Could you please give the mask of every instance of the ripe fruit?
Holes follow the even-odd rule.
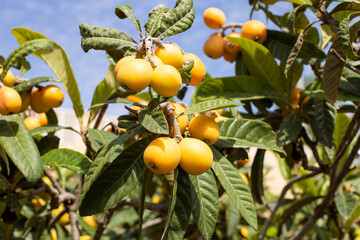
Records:
[[[29,116],[27,117],[23,120],[23,121],[25,125],[29,131],[33,129],[41,126],[39,119],[33,116]]]
[[[209,145],[213,144],[218,140],[220,132],[219,127],[215,120],[205,115],[198,115],[190,121],[188,129],[191,136],[191,137],[199,139],[203,141]]]
[[[225,50],[223,56],[225,60],[229,62],[233,62],[236,61],[238,53],[229,53],[229,52]]]
[[[179,89],[180,89],[182,83],[182,79],[180,74],[176,68],[170,65],[164,65],[161,65],[154,69],[153,74],[153,78],[151,82],[151,86],[155,92],[162,96],[166,97],[170,97],[176,94]]]
[[[47,105],[45,105],[41,99],[41,91],[39,88],[35,88],[31,93],[31,103],[30,103],[32,110],[38,113],[46,112],[51,108]]]
[[[57,233],[55,229],[53,227],[50,231],[50,233],[52,240],[58,240]]]
[[[187,115],[183,115],[181,116],[176,118],[177,123],[178,121],[179,127],[181,134],[185,134],[184,133],[188,125],[188,117]],[[173,113],[175,117],[185,111],[185,107],[184,109],[180,104],[176,103],[172,103],[173,108],[174,106],[174,111]],[[173,129],[170,130],[173,131]]]
[[[158,46],[155,50],[155,55],[164,63],[162,64],[171,65],[177,69],[181,68],[183,64],[183,54],[180,48],[177,46],[173,44],[169,43],[165,43],[163,48]]]
[[[138,97],[133,95],[130,95],[125,98],[131,101],[144,105],[148,105],[148,102]],[[140,110],[144,108],[137,106],[134,105],[133,104],[132,109],[136,110]]]
[[[38,212],[42,207],[46,205],[46,203],[44,199],[40,198],[39,199],[33,198],[35,199],[31,199],[31,201],[33,205],[36,212]]]
[[[188,173],[194,175],[199,175],[207,171],[211,166],[213,162],[213,154],[209,146],[202,141],[198,139],[194,138],[184,138],[179,144],[181,150],[181,154],[180,165],[183,170]]]
[[[204,64],[203,63],[200,58],[195,55],[191,53],[186,53],[188,54],[183,55],[184,62],[187,60],[191,59],[194,61],[194,65],[190,72],[191,74],[191,78],[190,85],[192,86],[196,86],[200,84],[204,77],[206,73],[206,69]]]
[[[242,26],[241,31],[241,37],[247,38],[257,42],[261,44],[262,43],[266,40],[267,35],[267,31],[265,25],[261,22],[257,20],[249,20]]]
[[[44,126],[48,124],[48,122],[47,118],[46,113],[40,113],[39,116],[39,122],[41,126]]]
[[[224,46],[226,51],[230,53],[234,53],[234,54],[239,52],[240,50],[240,46],[236,43],[227,38],[224,38]],[[241,36],[241,34],[236,32],[232,32],[226,37],[236,38],[240,38]]]
[[[0,89],[0,114],[5,115],[9,114],[10,113],[16,113],[20,111],[22,103],[21,98],[18,92],[15,90],[9,87],[3,87],[1,88]]]
[[[135,59],[135,56],[126,56],[122,58],[116,63],[114,70],[114,75],[116,78],[119,69],[126,63]]]
[[[247,158],[245,159],[240,159],[236,161],[241,165],[244,165],[249,162],[249,159]]]
[[[83,235],[81,236],[80,236],[79,240],[91,240],[92,238],[92,236],[90,235]]]
[[[295,88],[293,92],[292,91],[291,100],[291,104],[294,109],[299,108],[300,92],[303,90],[300,88]],[[308,102],[309,98],[307,95],[302,101],[302,105],[306,104]]]
[[[27,109],[31,102],[31,94],[28,92],[24,92],[19,96],[21,96],[22,104],[20,111],[21,112],[25,111]]]
[[[226,19],[225,15],[223,11],[219,9],[214,7],[210,7],[205,10],[203,16],[204,22],[209,28],[216,29],[220,29],[223,24],[225,24],[226,20]]]
[[[164,64],[159,57],[155,56],[154,57],[153,55],[152,60],[155,64],[156,66],[157,67]]]
[[[89,225],[93,228],[97,228],[98,224],[96,218],[93,216],[86,216],[82,218],[84,219],[83,220]]]
[[[41,90],[41,101],[46,105],[52,108],[60,107],[63,102],[64,98],[64,94],[60,88],[54,85],[48,85]]]
[[[8,87],[12,87],[14,85],[15,81],[15,77],[11,71],[9,70],[8,70],[5,76],[2,81],[3,84]],[[2,74],[3,70],[4,69],[0,68],[0,75]]]
[[[69,223],[70,221],[69,215],[70,214],[66,213],[58,220],[59,224],[63,226]],[[64,208],[63,204],[60,204],[58,208],[53,210],[52,209],[52,213],[53,217],[55,217],[60,214],[63,210]]]
[[[161,137],[154,140],[149,144],[145,150],[143,155],[143,159],[146,165],[149,169],[155,173],[160,174],[166,174],[170,172],[175,169],[178,165],[180,161],[180,156],[181,154],[179,145],[176,141],[168,137]]]
[[[245,228],[241,228],[240,231],[241,236],[245,238],[249,237],[248,236],[248,230]]]
[[[204,44],[203,50],[206,55],[211,58],[216,59],[220,58],[224,53],[224,40],[220,33],[213,33],[207,40]]]
[[[116,79],[120,86],[126,90],[134,92],[138,92],[143,90],[151,83],[153,76],[153,70],[151,64],[147,60],[143,59],[135,59],[128,62],[123,65],[118,71]]]

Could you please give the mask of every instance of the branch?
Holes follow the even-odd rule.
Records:
[[[107,210],[104,215],[102,219],[98,224],[98,227],[95,233],[93,240],[99,240],[111,218],[115,211],[119,210],[125,206],[131,206],[138,207],[141,205],[141,201],[136,199],[126,199],[121,201],[113,207]],[[168,211],[168,207],[166,205],[147,202],[145,202],[145,209],[152,210],[158,212],[161,216],[166,216]]]
[[[72,239],[77,240],[79,240],[80,236],[79,223],[78,225],[77,211],[80,199],[81,193],[82,188],[84,180],[84,175],[81,174],[80,177],[78,185],[76,191],[76,196],[72,204],[71,205],[67,205],[67,208],[66,208],[69,214],[71,229],[71,233]]]
[[[169,125],[169,129],[173,129],[172,133],[170,130],[170,137],[174,139],[175,141],[180,142],[182,139],[181,131],[180,130],[179,125],[174,114],[174,110],[175,110],[171,102],[164,102],[163,104],[162,102],[159,106],[162,110],[167,120]]]
[[[297,182],[314,176],[321,173],[323,171],[316,171],[303,175],[295,177],[288,182],[284,187],[279,197],[275,206],[271,212],[270,216],[266,220],[263,227],[259,237],[260,240],[263,240],[265,236],[267,230],[271,223],[273,218],[274,218],[276,212],[282,203],[286,194],[286,192],[290,189],[293,184]]]
[[[333,48],[329,50],[331,51],[330,52],[339,60],[341,64],[345,66],[345,67],[358,74],[360,74],[360,70],[357,68],[353,66],[346,62],[346,60]]]
[[[321,169],[325,169],[326,167],[326,165],[321,160],[316,147],[317,144],[310,140],[310,139],[306,133],[306,132],[303,127],[301,131],[301,136],[304,140],[307,145],[311,148],[313,155],[316,161]]]

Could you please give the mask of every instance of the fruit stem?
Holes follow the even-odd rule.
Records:
[[[145,33],[145,35],[140,39],[140,43],[137,45],[136,50],[136,58],[142,58],[143,53],[145,52],[146,57],[145,58],[149,61],[153,68],[157,67],[155,63],[152,58],[154,56],[153,45],[154,44],[155,44],[160,47],[164,47],[163,43],[162,43],[161,39],[152,37],[147,33]]]
[[[171,102],[163,102],[165,103],[161,103],[159,106],[163,111],[167,120],[169,127],[170,130],[171,128],[172,127],[173,127],[173,131],[171,135],[171,130],[170,133],[170,137],[174,139],[175,141],[179,143],[182,139],[181,131],[180,130],[179,125],[173,112],[175,110]]]
[[[219,33],[223,36],[225,36],[224,32],[226,32],[224,31],[230,28],[232,29],[232,33],[233,31],[234,33],[236,28],[240,28],[241,29],[244,24],[242,23],[228,23],[230,24],[225,24],[221,26],[221,29]]]

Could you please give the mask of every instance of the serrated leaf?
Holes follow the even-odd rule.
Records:
[[[161,18],[162,22],[155,36],[161,39],[175,35],[185,31],[190,28],[193,22],[195,17],[195,13],[193,7],[193,0],[178,0],[175,7],[171,10],[164,13],[164,18]]]
[[[80,118],[83,116],[84,112],[83,106],[81,101],[80,94],[76,80],[69,60],[66,53],[57,43],[53,42],[54,43],[54,47],[53,51],[46,53],[39,53],[35,55],[44,60],[49,66],[60,80],[61,80],[64,87],[71,99],[73,104],[73,108],[78,119],[81,121]],[[12,28],[12,33],[20,44],[24,44],[29,41],[35,39],[47,39],[46,36],[34,31],[22,27]]]
[[[251,75],[258,77],[264,80],[277,91],[280,95],[284,95],[283,83],[284,79],[284,75],[280,71],[280,69],[271,53],[267,48],[256,42],[249,39],[243,38],[232,38],[231,40],[235,42],[241,46],[242,55],[246,66]]]
[[[150,101],[148,107],[140,111],[138,115],[139,121],[141,125],[149,131],[153,133],[162,134],[169,134],[169,127],[166,119],[165,116],[158,106],[156,101]]]
[[[360,57],[353,48],[352,44],[353,40],[349,29],[350,21],[355,17],[360,15],[360,13],[356,11],[356,13],[349,14],[347,17],[340,21],[339,26],[338,36],[339,42],[340,43],[343,54],[349,59],[353,61],[356,61],[360,59]],[[354,24],[358,28],[360,24],[360,20],[358,22]]]
[[[335,41],[331,47],[326,58],[326,61],[324,67],[323,82],[324,86],[323,86],[326,99],[332,104],[334,104],[336,100],[338,93],[339,84],[341,75],[344,68],[344,65],[340,62],[336,56],[332,51],[332,49],[338,53],[341,55],[339,56],[345,57],[342,53],[338,41]]]
[[[105,78],[96,86],[92,99],[91,106],[93,106],[97,104],[105,101],[109,99],[112,94],[114,94],[119,87],[114,75],[114,66],[110,65],[107,71]],[[89,118],[88,123],[92,122],[99,111],[101,107],[95,107],[90,109],[90,114]]]
[[[343,218],[346,218],[350,216],[353,212],[356,206],[356,204],[357,202],[355,197],[351,191],[345,191],[343,192],[338,194],[334,199],[335,205],[340,214]]]
[[[300,132],[302,126],[301,125],[301,120],[299,116],[297,115],[290,115],[286,117],[281,121],[281,122],[279,130],[277,132],[277,145],[279,146],[283,146],[288,144],[295,139],[296,139]]]
[[[123,150],[123,146],[124,142],[128,139],[128,136],[125,134],[118,137],[109,143],[104,146],[98,153],[96,157],[92,163],[90,168],[85,179],[82,192],[82,195],[86,194],[89,190],[91,186],[98,177],[102,172],[104,169],[104,167],[110,165],[110,164],[114,159],[118,157]]]
[[[258,227],[257,221],[257,217],[253,199],[252,198],[250,191],[248,187],[240,175],[238,170],[219,152],[215,148],[211,147],[214,154],[214,162],[212,168],[219,181],[224,188],[227,193],[237,209],[238,209],[241,215],[250,226],[256,231]]]
[[[186,232],[188,224],[190,220],[191,211],[192,207],[191,196],[191,188],[190,186],[191,182],[188,174],[181,170],[179,170],[179,174],[177,178],[177,183],[176,200],[169,224],[169,228],[167,234],[168,239],[183,239],[184,235]]]
[[[112,28],[104,28],[96,26],[92,26],[85,23],[79,25],[80,29],[80,33],[82,37],[81,44],[82,47],[85,52],[89,51],[90,49],[101,50],[117,50],[122,47],[131,46],[136,46],[136,42],[132,38],[126,34],[116,29]]]
[[[162,23],[163,18],[165,17],[165,13],[170,11],[170,8],[169,8],[162,4],[160,4],[154,8],[150,11],[149,16],[148,22],[144,25],[146,32],[151,36],[155,36],[155,35],[157,31],[160,27]]]
[[[85,155],[79,152],[70,149],[62,148],[60,149],[54,149],[48,152],[44,155],[41,157],[43,163],[48,166],[53,167],[64,167],[76,172],[86,174],[88,171],[91,165],[91,160]]]
[[[292,65],[295,61],[301,49],[304,42],[306,36],[311,27],[314,23],[318,22],[318,20],[316,20],[308,25],[302,30],[297,39],[286,61],[285,71],[284,73],[286,77],[288,72]]]
[[[11,67],[15,65],[21,60],[25,57],[35,52],[42,52],[44,53],[48,51],[52,51],[54,48],[54,44],[51,40],[45,39],[33,39],[21,45],[11,52],[7,59],[5,61],[3,65],[3,70],[1,75],[0,73],[0,81],[4,78],[7,72],[10,68]]]
[[[52,133],[57,131],[66,129],[69,130],[76,132],[78,132],[71,127],[59,126],[51,125],[47,125],[45,126],[37,127],[37,128],[30,130],[30,134],[33,136],[40,134],[48,133]]]
[[[264,80],[258,77],[252,76],[233,76],[235,77],[215,78],[206,80],[201,83],[198,87],[196,93],[196,101],[202,101],[210,99],[222,98],[228,98],[242,100],[250,100],[267,98],[281,101],[286,102],[286,99]]]
[[[88,137],[92,145],[97,152],[103,145],[104,145],[109,143],[114,140],[117,136],[117,135],[111,132],[106,131],[102,130],[92,129],[90,128],[88,131]]]
[[[126,5],[121,5],[115,8],[115,13],[120,19],[129,18],[132,23],[133,23],[137,30],[140,35],[141,33],[141,24],[139,20],[137,19],[135,15],[131,9],[131,6],[132,8],[133,4],[128,4]]]
[[[289,33],[271,30],[267,30],[268,35],[267,39],[264,43],[264,46],[268,48],[272,55],[285,63],[292,49],[296,42],[297,37]],[[313,44],[305,40],[294,62],[296,64],[308,64],[313,65],[319,63],[325,59],[326,55],[317,47]]]
[[[312,130],[317,140],[325,146],[330,148],[334,145],[333,138],[333,133],[335,124],[336,114],[336,108],[329,103],[325,101],[317,99],[314,99],[315,110],[314,114],[308,117]]]
[[[110,208],[125,197],[136,185],[144,172],[146,167],[142,158],[142,155],[149,143],[157,137],[156,135],[152,135],[136,142],[124,150],[113,160],[106,170],[93,181],[88,187],[83,189],[81,196],[81,201],[79,209],[81,216],[92,215],[94,214]]]
[[[26,81],[16,85],[13,88],[19,92],[24,92],[29,90],[34,86],[40,83],[47,82],[52,82],[61,83],[61,80],[57,79],[58,78],[48,77],[38,77],[36,78],[30,79]]]
[[[189,175],[192,184],[191,188],[192,192],[191,194],[192,198],[192,212],[197,224],[199,230],[204,239],[208,240],[212,238],[218,218],[219,210],[219,200],[218,191],[216,185],[216,181],[214,175],[210,169],[203,174],[197,175]]]
[[[251,180],[251,191],[253,195],[255,201],[261,204],[263,204],[264,193],[263,180],[264,179],[263,174],[265,150],[261,149],[257,149],[255,157],[253,163],[251,167],[251,176],[250,174]]]
[[[183,115],[185,115],[202,112],[216,109],[220,109],[230,107],[237,107],[242,105],[242,104],[234,102],[230,100],[226,99],[217,99],[213,100],[210,100],[198,103],[194,105],[178,116]]]
[[[34,182],[41,178],[43,172],[41,159],[40,154],[36,146],[34,141],[26,127],[23,123],[22,119],[19,115],[15,115],[5,116],[0,115],[0,143],[5,150],[11,160],[23,174],[28,182]]]
[[[254,147],[262,149],[268,149],[273,150],[279,152],[285,153],[284,150],[276,145],[276,141],[275,134],[272,130],[271,126],[264,122],[259,120],[239,119],[228,119],[217,122],[220,128],[220,137],[215,146],[220,147],[230,147],[241,148]]]

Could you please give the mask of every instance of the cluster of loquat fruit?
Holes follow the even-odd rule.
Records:
[[[157,46],[153,54],[149,54],[145,57],[127,56],[120,59],[117,63],[114,70],[115,77],[120,86],[124,89],[131,92],[139,92],[150,86],[155,92],[161,96],[168,97],[175,95],[183,83],[181,74],[178,70],[188,64],[189,60],[194,60],[194,65],[190,72],[191,74],[191,80],[189,84],[196,87],[203,79],[206,73],[206,69],[199,57],[191,53],[184,53],[180,47],[172,43],[165,43]]]
[[[31,90],[23,92],[20,95],[13,87],[16,82],[16,79],[13,73],[9,70],[7,72],[0,85],[0,114],[4,115],[8,115],[14,113],[24,112],[30,105],[33,112],[39,113],[39,117],[28,116],[24,119],[24,123],[29,130],[33,129],[40,126],[47,125],[47,119],[45,113],[51,108],[55,108],[60,107],[62,103],[64,98],[64,94],[60,88],[54,85],[48,85],[44,87],[38,86]],[[0,74],[4,71],[0,68]]]
[[[250,20],[242,24],[240,23],[226,24],[226,17],[223,11],[215,7],[211,7],[206,9],[203,15],[204,22],[209,28],[214,29],[221,29],[221,31],[213,34],[208,38],[204,45],[203,49],[206,55],[213,59],[217,59],[223,56],[226,61],[231,62],[235,61],[239,52],[241,51],[241,47],[235,42],[231,41],[228,37],[235,38],[245,38],[250,39],[261,44],[266,40],[267,35],[267,31],[265,25],[261,22],[257,20]],[[232,32],[225,37],[224,31],[228,28],[232,28]],[[241,32],[235,32],[235,28],[241,28]]]
[[[189,122],[187,115],[182,115],[175,119],[179,124],[179,129],[182,135],[188,130],[188,134],[178,142],[172,138],[168,137],[161,137],[154,140],[146,147],[144,154],[143,159],[147,167],[152,171],[158,174],[166,174],[172,171],[179,165],[186,172],[193,175],[199,175],[207,171],[211,166],[213,162],[213,154],[209,145],[213,145],[218,140],[220,133],[219,126],[213,118],[205,115],[200,115],[196,116]],[[186,110],[178,103],[172,103],[175,110],[174,113],[175,117]]]

